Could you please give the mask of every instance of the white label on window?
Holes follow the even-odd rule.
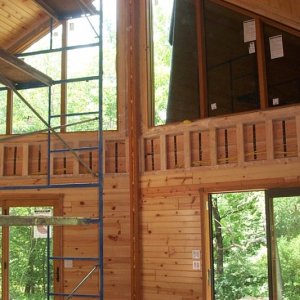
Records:
[[[273,98],[272,102],[273,100],[273,105],[276,106],[274,105],[279,105],[279,98]]]
[[[252,19],[243,22],[244,38],[244,43],[250,42],[251,41],[255,41],[256,39],[256,30],[255,21],[256,20]]]
[[[46,225],[37,225],[39,226],[34,226],[34,238],[47,238],[47,235],[48,229]],[[44,209],[38,210],[38,209],[34,211],[34,216],[44,216],[48,217],[52,216],[52,212],[51,209]],[[52,234],[51,229],[50,227],[50,231],[49,233],[51,238]]]
[[[278,35],[269,38],[270,48],[271,59],[279,58],[284,56],[283,45],[282,35]]]
[[[216,103],[212,103],[211,106],[211,110],[216,110],[217,108],[217,104]]]
[[[249,54],[251,54],[255,53],[256,49],[255,51],[255,42],[250,42],[249,44],[248,51],[249,49]]]
[[[200,259],[200,250],[192,250],[192,258],[195,259]]]
[[[193,270],[200,270],[200,261],[193,261]]]

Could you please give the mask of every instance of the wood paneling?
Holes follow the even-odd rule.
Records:
[[[143,299],[176,299],[180,300],[187,299],[202,299],[201,294],[202,270],[193,270],[193,262],[192,251],[201,249],[200,208],[200,196],[196,191],[193,195],[183,192],[181,196],[174,196],[171,192],[168,196],[164,197],[148,194],[140,201],[140,239],[142,255],[142,278],[141,282],[142,286]]]

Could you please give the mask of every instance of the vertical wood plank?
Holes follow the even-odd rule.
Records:
[[[264,36],[263,29],[263,25],[260,18],[256,16],[255,20],[256,26],[256,35],[257,39],[256,42],[257,52],[258,74],[259,87],[260,103],[260,108],[265,110],[268,106],[268,97],[267,86],[266,75],[265,54]]]
[[[166,154],[167,156],[166,141],[166,135],[164,134],[163,133],[160,137],[160,146],[161,162],[161,170],[163,171],[167,169],[167,161]]]
[[[7,92],[7,102],[6,119],[6,135],[10,135],[12,134],[13,126],[12,120],[13,108],[13,91],[10,89],[8,89]]]
[[[296,116],[296,127],[297,141],[297,145],[298,157],[300,157],[300,116]]]
[[[273,127],[273,120],[267,120],[266,123],[266,127],[265,125],[266,131],[266,146],[267,156],[267,160],[273,160],[274,158],[274,144]]]
[[[204,118],[208,116],[207,107],[207,90],[206,79],[207,81],[206,74],[207,74],[206,69],[205,45],[204,40],[204,19],[203,0],[199,0],[201,1],[195,1],[196,9],[196,15],[197,35],[198,55],[199,77],[200,109],[200,118]]]
[[[3,176],[4,172],[4,146],[1,142],[0,147],[0,176]]]
[[[237,147],[237,153],[238,163],[244,163],[245,161],[245,157],[244,140],[244,128],[242,123],[238,123],[236,127],[236,131]]]
[[[73,175],[77,176],[78,174],[79,176],[79,171],[80,163],[78,159],[76,159],[74,155],[72,155],[73,163]],[[75,148],[79,148],[80,146],[79,147],[79,142],[78,140],[74,140],[73,143],[73,147]],[[81,154],[77,152],[77,155],[79,155]]]
[[[29,159],[29,147],[28,143],[24,143],[22,147],[23,148],[22,151],[22,155],[23,153],[22,158],[23,158],[22,161],[22,176],[28,176],[28,171],[29,163],[28,165]]]
[[[191,135],[189,131],[185,131],[187,132],[184,132],[184,166],[185,169],[190,169],[191,167]]]
[[[66,125],[66,118],[64,115],[67,111],[67,83],[62,83],[61,86],[61,115],[60,120],[61,124],[61,132],[66,132],[66,127],[63,125]],[[64,80],[67,78],[67,51],[62,51],[61,56],[61,79]],[[68,33],[67,26],[67,21],[63,21],[62,26],[62,47],[66,47],[67,45],[67,37]]]
[[[210,152],[210,158],[211,164],[212,166],[217,165],[217,139],[216,132],[217,132],[216,128],[210,128],[209,132],[209,136]]]

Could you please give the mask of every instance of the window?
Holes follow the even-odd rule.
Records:
[[[99,15],[94,16],[82,17],[71,19],[66,22],[67,35],[67,43],[63,46],[64,34],[63,25],[57,27],[50,33],[35,43],[21,55],[25,62],[49,76],[55,81],[50,94],[48,88],[34,88],[30,86],[20,92],[24,97],[39,113],[48,122],[48,107],[50,102],[51,117],[51,127],[60,126],[60,114],[78,114],[67,118],[67,131],[75,131],[98,130],[99,126],[95,119],[98,115],[93,113],[99,111],[99,50],[98,46],[99,38]],[[117,73],[116,69],[117,47],[117,0],[103,1],[103,130],[117,130]],[[38,130],[42,130],[46,127],[22,101],[15,95],[13,109],[13,133],[21,133]],[[66,64],[61,63],[65,56]],[[95,6],[99,5],[99,1],[95,1]],[[67,111],[60,111],[65,106]],[[70,48],[63,50],[65,46]],[[65,87],[66,93],[62,92]]]
[[[257,65],[255,34],[249,29],[253,28],[255,33],[255,21],[249,17],[236,12],[207,0],[204,0],[204,7],[205,45],[206,54],[208,115],[213,116],[251,110],[259,108],[258,78]]]
[[[153,45],[152,54],[154,90],[153,92],[155,112],[155,119],[154,124],[157,125],[174,122],[199,118],[198,66],[198,58],[196,32],[196,28],[195,5],[193,1],[155,0],[151,1],[152,23],[152,33]]]
[[[300,103],[300,59],[299,55],[300,51],[300,38],[286,32],[267,25],[264,26],[265,44],[266,70],[267,72],[268,96],[268,103],[270,107],[280,105]]]
[[[295,189],[291,194],[289,189],[283,194],[276,191],[264,193],[259,191],[251,192],[216,194],[211,195],[210,205],[212,271],[212,299],[228,300],[249,298],[270,299],[286,299],[290,300],[297,299],[300,292],[298,283],[300,279],[299,263],[300,251],[300,189]]]

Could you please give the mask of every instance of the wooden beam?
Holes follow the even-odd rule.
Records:
[[[8,89],[7,92],[7,101],[6,118],[6,135],[10,135],[12,134],[13,126],[13,122],[12,118],[13,114],[13,91],[10,89]]]
[[[39,6],[52,18],[56,20],[59,20],[59,16],[56,11],[43,0],[34,0],[38,5]]]
[[[49,226],[47,225],[60,226],[66,225],[70,226],[92,224],[97,224],[99,221],[99,219],[93,218],[71,217],[61,217],[33,216],[11,216],[3,215],[1,216],[0,217],[0,226],[31,226],[44,225]]]
[[[43,83],[48,86],[51,86],[53,82],[51,78],[39,71],[30,66],[21,60],[3,50],[4,49],[0,49],[0,62],[1,62],[10,67],[11,67],[15,74],[16,78],[18,78],[20,74],[21,75],[27,77],[27,81],[26,79],[25,82],[37,81]],[[0,74],[1,75],[15,83],[18,83],[18,80],[14,80],[14,78],[9,78],[6,74],[2,74],[3,70]],[[2,82],[2,83],[6,85],[6,83]]]
[[[267,82],[266,73],[265,54],[264,37],[263,30],[263,26],[261,21],[259,17],[255,18],[257,41],[256,39],[257,52],[258,74],[259,86],[260,104],[260,108],[265,110],[268,106],[268,99]]]

